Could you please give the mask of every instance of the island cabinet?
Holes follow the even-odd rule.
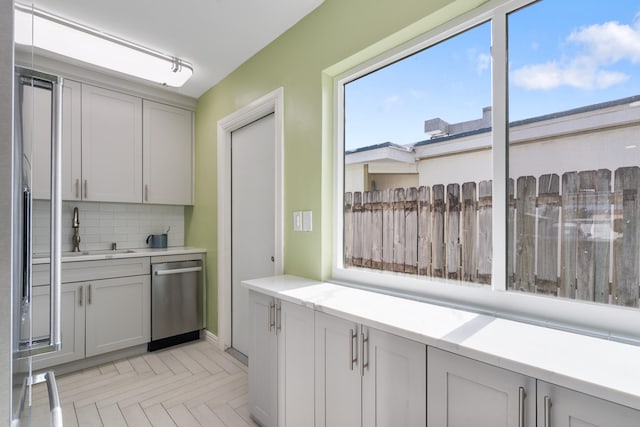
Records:
[[[250,296],[250,322],[252,338],[248,356],[249,366],[249,411],[252,418],[264,427],[286,426],[291,427],[314,426],[314,337],[314,311],[308,308],[276,299],[266,295],[251,291]]]
[[[423,344],[321,312],[316,312],[315,329],[315,347],[316,427],[351,426],[424,426],[426,422],[426,348]]]

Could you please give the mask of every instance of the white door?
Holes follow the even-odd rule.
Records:
[[[248,290],[242,287],[241,282],[245,280],[274,275],[275,271],[275,198],[276,194],[275,161],[275,125],[274,114],[270,114],[231,133],[231,211],[232,223],[231,227],[232,335],[231,346],[240,353],[249,356],[249,306]]]

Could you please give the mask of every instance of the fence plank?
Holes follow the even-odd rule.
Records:
[[[372,237],[372,207],[371,202],[372,194],[369,190],[363,193],[363,198],[362,202],[363,206],[362,217],[362,267],[371,268]]]
[[[371,207],[372,211],[371,228],[371,268],[378,269],[382,269],[382,252],[383,230],[383,222],[382,217],[383,213],[382,200],[382,193],[379,191],[372,191]]]
[[[517,183],[516,206],[516,248],[515,261],[516,265],[515,278],[515,288],[519,290],[530,292],[534,291],[535,275],[534,265],[535,251],[535,226],[536,204],[536,179],[531,176],[518,177]]]
[[[416,274],[418,270],[418,201],[417,203],[418,196],[416,187],[407,188],[406,194],[405,207],[405,241],[404,264],[405,265],[404,272],[409,273]]]
[[[344,198],[344,254],[344,262],[345,266],[350,266],[352,263],[352,256],[353,240],[354,236],[353,231],[353,215],[352,211],[353,195],[351,192],[346,192]]]
[[[616,235],[614,242],[614,265],[612,291],[614,298],[614,304],[637,307],[639,295],[638,278],[640,273],[638,260],[640,239],[638,235],[640,228],[638,224],[640,217],[640,196],[638,192],[640,185],[640,167],[626,167],[615,170],[614,199],[614,231]]]
[[[597,171],[595,187],[596,193],[596,218],[594,224],[594,233],[596,237],[595,245],[594,298],[596,302],[605,303],[610,303],[610,285],[611,281],[610,276],[610,250],[613,238],[611,227],[611,204],[610,200],[611,192],[611,171],[606,169],[601,169]]]
[[[432,273],[434,277],[445,277],[444,225],[445,215],[444,185],[435,185],[432,187],[433,193],[433,212],[432,217],[433,221],[432,232]]]
[[[549,174],[540,176],[538,184],[538,210],[537,221],[538,227],[537,236],[537,261],[536,292],[540,293],[557,295],[558,284],[558,246],[559,234],[560,198],[559,192],[560,187],[558,174]]]
[[[511,177],[508,181],[508,201],[507,248],[507,274],[508,288],[513,289],[515,288],[515,254],[516,248],[515,219],[516,202],[515,199],[515,188],[514,181]]]
[[[462,185],[462,230],[461,234],[462,280],[476,282],[477,280],[477,218],[476,195],[476,183],[472,182],[467,182]]]
[[[562,175],[562,212],[561,235],[561,257],[560,261],[561,271],[561,275],[559,295],[568,298],[575,298],[576,291],[577,258],[578,222],[577,218],[578,194],[578,176],[577,172],[567,172]]]
[[[382,244],[382,250],[383,270],[387,270],[389,271],[393,270],[393,240],[394,232],[393,209],[393,190],[388,189],[383,191],[382,196],[382,221],[383,225]]]
[[[447,184],[447,196],[445,236],[446,264],[447,279],[459,279],[460,261],[460,184]]]
[[[352,265],[357,266],[362,266],[362,255],[363,217],[362,194],[361,192],[354,192],[353,207],[352,209],[353,213],[353,236],[354,234],[353,242],[352,261]]]
[[[492,180],[480,182],[478,188],[478,240],[477,263],[477,282],[485,284],[491,284],[492,262]]]
[[[594,261],[595,251],[593,231],[593,222],[595,214],[596,195],[595,190],[595,183],[596,171],[582,171],[578,175],[577,214],[577,244],[576,299],[594,301]]]
[[[418,274],[427,276],[431,275],[431,215],[430,192],[430,188],[426,186],[421,186],[418,190]]]
[[[400,272],[404,272],[405,242],[405,191],[401,188],[396,188],[393,193],[394,201],[393,206],[394,224],[393,257],[393,271]]]

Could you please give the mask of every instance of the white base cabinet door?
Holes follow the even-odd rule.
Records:
[[[85,315],[83,289],[83,283],[64,283],[61,290],[61,350],[54,353],[47,353],[33,357],[33,368],[37,370],[51,366],[83,359],[85,355]],[[49,286],[38,286],[33,288],[33,337],[47,336],[49,332],[50,295]]]
[[[275,333],[275,320],[274,316],[275,304],[274,299],[266,295],[250,291],[250,325],[252,337],[248,364],[249,398],[249,413],[261,426],[277,426],[278,394],[277,371],[278,363],[277,359],[278,355],[277,340]]]
[[[249,361],[249,411],[252,418],[264,427],[313,427],[314,420],[314,313],[311,309],[275,299],[260,293],[250,292],[250,321],[251,333]]]
[[[90,282],[86,285],[86,357],[88,357],[146,343],[150,340],[150,279],[147,275],[98,280]]]
[[[403,427],[426,426],[426,345],[371,328],[363,328],[365,336],[363,340],[364,374],[362,378],[362,412],[363,426],[376,426]]]
[[[635,427],[640,426],[640,411],[561,387],[538,380],[537,388],[538,398],[538,427]]]
[[[316,427],[353,426],[399,427],[422,426],[426,425],[426,345],[322,313],[316,311]]]
[[[534,426],[536,422],[536,381],[532,378],[434,348],[430,346],[427,351],[427,425],[442,427],[497,427]]]

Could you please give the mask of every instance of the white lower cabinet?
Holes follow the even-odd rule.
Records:
[[[314,385],[313,381],[314,359],[314,313],[312,309],[278,300],[260,293],[250,292],[250,324],[252,337],[249,352],[249,410],[251,417],[261,425],[267,427],[284,426],[295,427],[314,426]]]
[[[60,352],[44,354],[34,357],[34,369],[40,369],[142,344],[148,343],[150,335],[150,277],[146,275],[94,280],[87,282],[63,283],[61,295],[61,328],[62,346]],[[33,307],[33,331],[34,337],[47,335],[49,328],[49,286],[38,286],[34,288]]]
[[[33,369],[38,369],[82,359],[85,355],[85,315],[83,289],[84,283],[64,283],[61,288],[61,335],[62,343],[61,350],[57,352],[38,355],[33,358]],[[50,295],[49,286],[38,286],[33,288],[32,308],[33,314],[33,338],[48,336],[49,332]]]
[[[315,332],[315,347],[316,427],[361,426],[426,426],[426,346],[416,342],[316,311]]]
[[[427,417],[429,426],[450,427],[497,427],[536,426],[536,379],[502,369],[434,348],[430,346],[427,351]]]
[[[624,406],[538,380],[537,388],[538,402],[538,427],[635,427],[640,426],[640,411],[635,410]]]

